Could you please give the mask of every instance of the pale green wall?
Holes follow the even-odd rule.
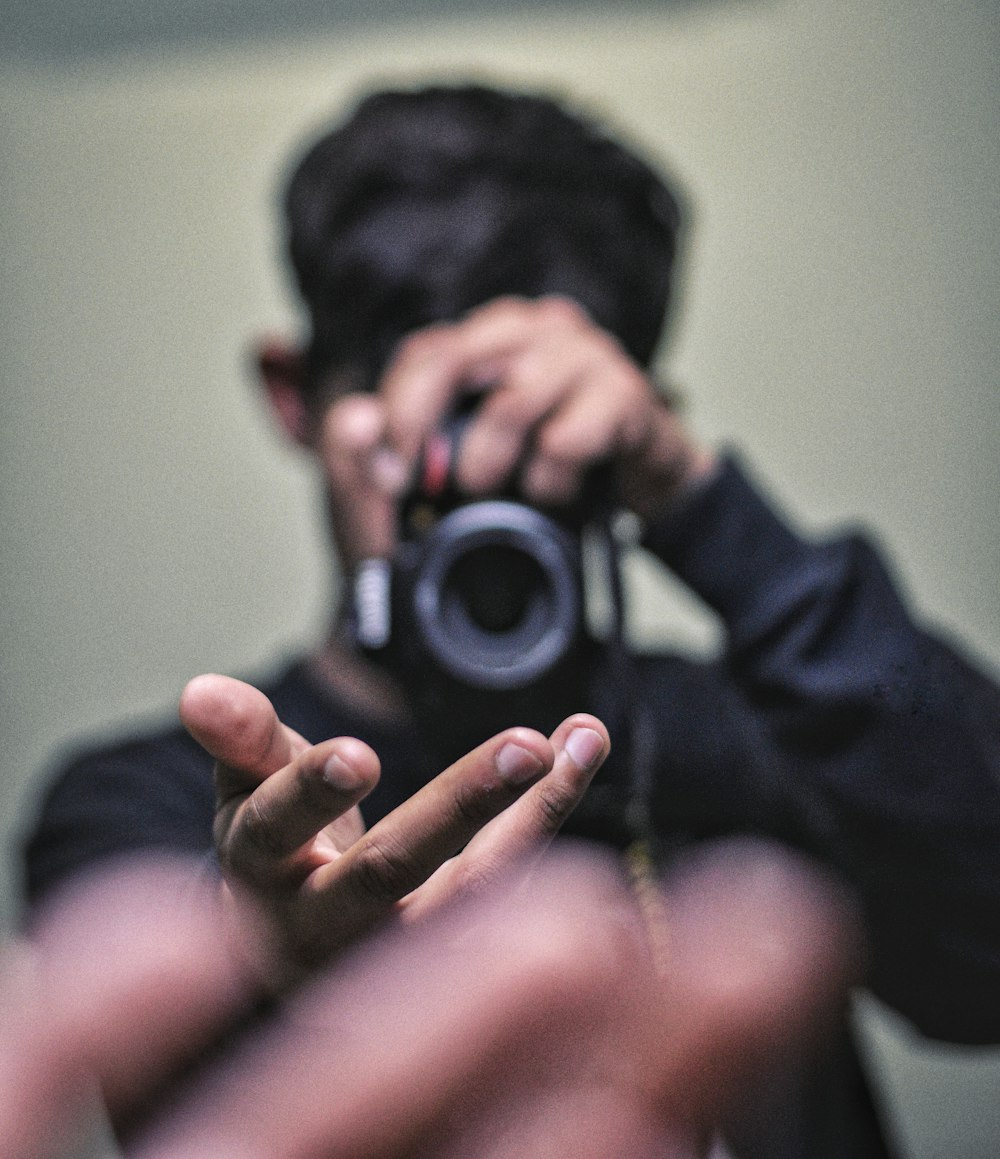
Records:
[[[811,530],[858,518],[880,533],[916,606],[995,670],[1000,666],[997,512],[1000,508],[997,383],[998,26],[995,3],[923,0],[772,0],[544,16],[527,13],[433,23],[356,22],[339,35],[7,68],[0,82],[4,212],[0,509],[3,517],[2,789],[8,832],[30,806],[37,771],[68,737],[171,706],[184,680],[201,669],[249,670],[316,636],[330,592],[305,465],[272,436],[243,364],[249,338],[291,322],[271,209],[277,169],[294,143],[373,79],[482,75],[559,87],[611,117],[678,173],[696,206],[680,318],[664,366],[689,389],[693,420],[708,437],[739,443],[768,485]],[[879,1018],[872,1037],[914,1157],[985,1158],[1000,1130],[1000,1064],[907,1043],[905,1029]],[[647,600],[636,627],[642,637],[704,643],[711,630],[672,598],[667,613],[651,606]]]

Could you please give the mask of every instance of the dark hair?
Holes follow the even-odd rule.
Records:
[[[350,119],[315,143],[294,171],[285,197],[291,262],[311,320],[310,364],[313,387],[330,371],[350,371],[372,386],[399,339],[414,328],[453,318],[498,295],[560,293],[574,298],[643,365],[652,358],[666,314],[680,213],[676,197],[645,163],[551,99],[472,86],[382,92],[363,99]]]

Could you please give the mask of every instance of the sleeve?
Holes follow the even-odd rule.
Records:
[[[754,823],[831,864],[855,889],[867,918],[871,951],[871,989],[930,1036],[969,1043],[1000,1042],[1000,690],[951,648],[914,625],[875,549],[859,534],[813,545],[794,534],[755,490],[734,460],[726,459],[717,477],[693,495],[681,510],[647,531],[644,544],[719,614],[728,632],[724,664],[754,724],[746,729],[749,766],[767,771],[766,814]]]
[[[25,888],[29,911],[54,887],[103,860],[153,850],[199,855],[209,854],[212,846],[213,788],[211,761],[206,754],[179,732],[90,751],[71,760],[51,782],[43,798],[32,829],[24,843]]]

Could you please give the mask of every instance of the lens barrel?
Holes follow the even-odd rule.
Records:
[[[462,505],[441,518],[422,540],[413,573],[412,591],[414,620],[429,658],[458,680],[480,689],[507,690],[527,686],[559,662],[578,638],[582,611],[580,541],[542,512],[509,500],[489,500]]]

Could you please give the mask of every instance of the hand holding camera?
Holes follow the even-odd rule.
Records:
[[[319,437],[333,497],[334,528],[344,565],[351,571],[361,559],[392,557],[397,525],[395,502],[408,489],[430,438],[469,391],[484,395],[452,466],[455,485],[466,496],[487,496],[513,486],[522,501],[546,508],[572,503],[592,466],[612,463],[622,503],[644,518],[654,516],[680,488],[714,468],[714,455],[697,444],[639,366],[571,300],[555,297],[532,299],[498,298],[455,322],[431,325],[405,338],[384,372],[377,393],[349,393],[328,408]]]
[[[381,548],[355,558],[354,625],[356,643],[374,655],[387,656],[402,674],[444,673],[462,687],[501,691],[528,687],[570,657],[583,633],[584,603],[581,537],[586,526],[608,519],[619,492],[640,513],[649,514],[665,504],[678,487],[711,466],[711,458],[694,446],[639,368],[574,303],[555,297],[530,301],[505,297],[480,308],[459,322],[428,327],[404,341],[384,374],[377,402],[381,440],[369,447],[370,487],[379,492],[377,472],[393,462],[393,484],[406,479],[389,531],[384,498],[368,498],[363,507],[382,504],[376,518],[368,517],[369,541],[381,540]]]
[[[378,392],[385,408],[387,443],[411,472],[429,438],[467,389],[488,391],[464,442],[455,473],[458,486],[468,494],[487,494],[504,488],[515,473],[521,498],[540,506],[556,506],[573,501],[593,465],[613,462],[626,503],[644,517],[670,498],[668,493],[712,468],[712,454],[697,445],[647,377],[613,337],[598,327],[580,306],[565,298],[549,296],[536,299],[497,298],[456,322],[429,326],[404,340],[385,372]]]

